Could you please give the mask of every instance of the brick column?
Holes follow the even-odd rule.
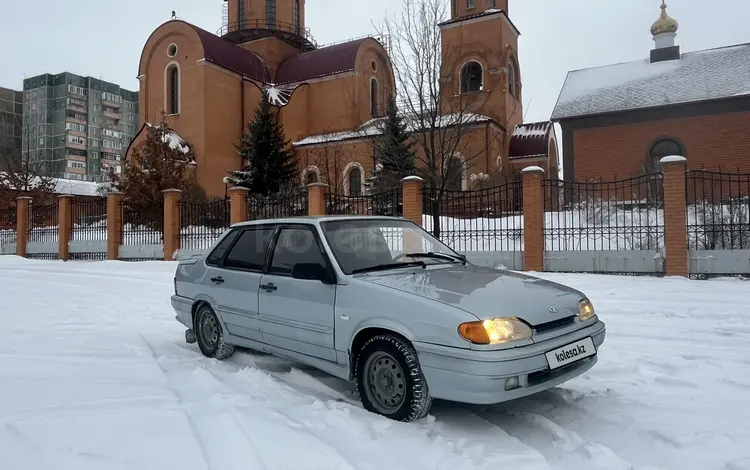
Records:
[[[228,191],[230,202],[230,226],[238,223],[248,221],[248,197],[249,189],[242,187],[231,187]]]
[[[307,185],[308,191],[308,216],[322,216],[326,215],[326,195],[328,191],[328,184],[318,182]]]
[[[402,179],[403,209],[403,217],[412,221],[419,226],[423,227],[423,179],[417,176],[409,176]]]
[[[58,236],[59,240],[58,251],[58,259],[66,261],[69,259],[69,244],[72,233],[72,208],[74,200],[73,195],[62,195],[58,196],[59,202],[58,206],[59,210],[58,221]]]
[[[119,250],[122,243],[123,232],[122,203],[124,194],[120,192],[109,192],[107,196],[107,260],[117,260],[119,256]]]
[[[162,191],[164,199],[163,248],[165,261],[170,261],[176,258],[176,253],[180,246],[181,218],[180,204],[182,191],[177,189],[168,189]]]
[[[688,276],[687,229],[686,193],[685,180],[686,158],[681,156],[667,156],[660,160],[663,170],[663,177],[665,248],[666,276]]]
[[[27,247],[29,227],[29,213],[31,198],[29,197],[18,197],[16,200],[17,208],[16,235],[16,255],[22,257],[27,257]]]
[[[524,254],[524,270],[542,272],[544,268],[544,238],[543,234],[544,220],[544,198],[542,181],[544,176],[544,170],[536,165],[522,169],[523,204]]]

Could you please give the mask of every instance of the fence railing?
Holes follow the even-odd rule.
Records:
[[[15,250],[11,251],[10,249],[17,239],[16,230],[16,224],[17,220],[16,209],[15,207],[4,209],[0,209],[0,255],[11,254],[15,254]]]
[[[663,176],[660,172],[644,175],[615,181],[597,182],[578,182],[553,179],[543,181],[544,201],[544,229],[545,249],[549,251],[658,250],[664,247]]]
[[[59,218],[59,202],[55,201],[51,203],[42,205],[29,205],[29,232],[28,241],[38,243],[56,243],[58,240]]]
[[[180,237],[180,245],[181,249],[196,250],[207,249],[230,225],[230,208],[228,199],[218,199],[214,200],[193,202],[184,200],[180,202],[180,218],[181,222]]]
[[[248,195],[247,216],[247,220],[257,220],[273,218],[296,217],[308,215],[308,194],[306,190],[285,192],[265,196],[259,195]]]
[[[520,181],[513,181],[492,188],[470,191],[447,191],[436,188],[424,188],[423,195],[424,228],[430,232],[452,248],[461,251],[519,251],[523,249],[523,202],[522,185]]]
[[[327,214],[336,215],[343,215],[398,216],[402,215],[403,211],[402,191],[398,188],[393,189],[371,194],[367,194],[359,196],[353,196],[330,193],[326,194],[326,198],[325,205]]]
[[[685,172],[686,184],[687,221],[688,248],[696,250],[731,250],[750,249],[750,173],[735,173],[715,172],[699,170]]]
[[[148,245],[159,244],[163,242],[164,219],[164,206],[163,202],[149,203],[139,203],[124,201],[122,204],[122,218],[123,224],[122,245]]]
[[[76,241],[101,241],[107,239],[107,209],[106,198],[101,198],[90,200],[74,200],[72,206],[72,227],[71,240]]]

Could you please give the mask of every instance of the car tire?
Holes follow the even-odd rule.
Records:
[[[364,345],[357,356],[355,367],[357,386],[361,401],[365,409],[393,420],[407,422],[420,419],[427,415],[431,407],[432,401],[425,378],[419,364],[416,352],[410,343],[397,336],[385,334],[372,337]]]
[[[234,352],[236,346],[224,343],[223,331],[218,318],[213,310],[208,305],[203,305],[198,308],[195,316],[194,329],[198,345],[203,355],[207,357],[221,360],[230,357]]]

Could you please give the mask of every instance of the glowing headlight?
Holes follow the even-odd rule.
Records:
[[[532,329],[517,318],[512,317],[510,318],[498,318],[472,322],[468,322],[460,324],[458,330],[460,336],[474,344],[494,344],[505,343],[522,339],[526,339],[532,337]]]
[[[583,299],[578,303],[579,308],[579,312],[578,316],[581,321],[587,321],[595,316],[595,311],[592,303],[587,299]]]

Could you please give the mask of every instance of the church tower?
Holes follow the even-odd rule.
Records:
[[[518,38],[520,34],[508,15],[508,0],[451,0],[451,18],[440,24],[442,41],[442,73],[443,85],[441,105],[445,114],[473,112],[490,117],[506,130],[509,134],[503,137],[506,150],[514,128],[521,123],[523,114],[520,72],[518,58]]]
[[[650,30],[656,47],[651,51],[650,58],[651,63],[669,60],[680,59],[680,50],[679,45],[676,45],[675,40],[679,25],[677,21],[668,15],[666,1],[662,0],[661,11],[660,17],[652,25]]]
[[[220,34],[223,39],[251,51],[264,58],[272,74],[280,62],[287,57],[315,49],[316,44],[305,24],[305,0],[225,0],[223,26]]]

